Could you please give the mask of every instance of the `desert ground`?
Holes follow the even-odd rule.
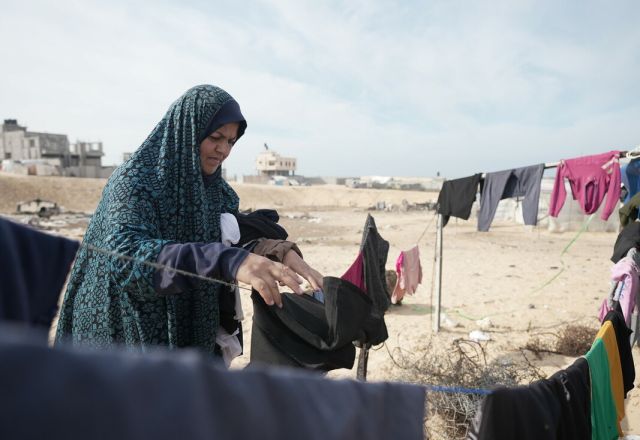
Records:
[[[598,327],[597,310],[609,287],[610,258],[616,237],[614,232],[586,232],[580,235],[563,255],[563,250],[577,236],[576,232],[550,232],[544,227],[528,228],[512,223],[494,223],[490,232],[480,233],[475,230],[475,222],[452,219],[444,230],[444,253],[442,306],[444,315],[441,331],[434,335],[432,327],[434,297],[432,291],[435,238],[434,211],[399,209],[405,199],[409,204],[435,201],[437,193],[387,190],[353,189],[338,186],[280,187],[261,185],[232,184],[240,196],[242,209],[276,208],[292,241],[297,242],[309,263],[325,275],[341,276],[357,255],[363,226],[368,213],[374,215],[380,234],[391,244],[386,269],[393,269],[399,252],[418,244],[420,248],[423,280],[415,295],[406,297],[401,306],[392,306],[385,317],[390,337],[383,346],[370,351],[368,380],[383,381],[397,377],[397,369],[389,354],[399,347],[408,352],[421,352],[432,337],[444,344],[457,339],[468,338],[471,331],[482,330],[491,339],[483,343],[489,356],[520,356],[520,349],[534,336],[553,334],[570,322]],[[54,177],[10,176],[0,174],[0,213],[19,219],[15,214],[16,204],[24,200],[39,198],[55,201],[69,212],[91,214],[99,199],[105,180]],[[57,216],[42,224],[52,232],[80,239],[86,225],[86,215]],[[640,434],[640,390],[634,388],[626,401],[627,416],[622,426],[628,434]],[[529,360],[549,375],[573,362],[575,358],[547,353],[538,358],[530,353]],[[242,292],[245,313],[244,342],[250,345],[251,301],[247,292]],[[329,378],[356,378],[356,366],[352,369],[330,372]],[[369,207],[381,201],[392,208],[388,211],[368,211]],[[232,368],[241,368],[249,361],[246,354],[234,361]],[[640,351],[633,348],[635,364],[640,363]]]

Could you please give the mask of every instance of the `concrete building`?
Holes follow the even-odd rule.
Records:
[[[101,178],[108,177],[116,167],[104,167],[101,162],[104,155],[102,142],[92,142],[78,141],[74,144],[71,144],[69,150],[69,158],[67,167],[65,167],[65,175],[77,177],[82,177]]]
[[[267,145],[265,144],[266,151],[263,152],[258,155],[256,161],[256,168],[260,176],[294,176],[296,169],[296,158],[290,157],[283,157],[273,150],[269,150]]]
[[[9,160],[52,159],[53,161],[52,165],[62,165],[62,160],[69,151],[69,145],[68,136],[61,134],[57,134],[34,132],[27,131],[27,127],[20,126],[15,119],[5,119],[0,131],[0,158]]]
[[[17,169],[26,164],[46,164],[50,167],[39,167],[37,174],[58,174],[81,177],[107,177],[113,171],[113,167],[103,167],[101,162],[104,155],[102,142],[86,142],[78,141],[74,144],[70,144],[67,135],[28,131],[26,126],[19,125],[16,119],[5,119],[0,128],[0,158],[5,164],[10,163],[15,164]],[[5,171],[10,167],[4,166]]]

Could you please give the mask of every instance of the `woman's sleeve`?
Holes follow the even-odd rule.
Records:
[[[277,262],[282,262],[286,254],[291,250],[297,253],[303,259],[303,255],[297,245],[293,242],[283,240],[269,239],[263,238],[258,240],[252,251],[254,253],[258,255],[263,256]]]
[[[157,259],[157,263],[168,267],[162,269],[158,268],[154,275],[154,288],[157,293],[163,295],[177,294],[185,291],[192,287],[194,282],[200,279],[176,272],[170,269],[177,269],[202,276],[228,282],[235,280],[238,269],[250,252],[240,248],[230,247],[218,242],[213,243],[187,243],[183,244],[173,243],[165,245],[160,252]]]

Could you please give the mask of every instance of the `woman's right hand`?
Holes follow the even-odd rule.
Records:
[[[286,285],[296,293],[300,294],[304,293],[301,287],[303,280],[295,271],[280,263],[271,261],[267,258],[250,253],[239,267],[236,275],[237,281],[251,285],[261,296],[268,305],[275,305],[282,307],[281,295],[278,288],[279,284]]]

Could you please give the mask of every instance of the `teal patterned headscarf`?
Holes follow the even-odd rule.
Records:
[[[169,243],[204,242],[220,241],[220,213],[237,212],[239,200],[232,188],[222,179],[220,168],[204,182],[200,164],[200,141],[218,128],[214,123],[221,110],[234,106],[241,117],[237,103],[222,89],[209,85],[195,86],[173,103],[164,117],[130,159],[116,169],[110,178],[84,237],[83,243],[145,261],[155,262],[162,248]],[[77,256],[67,288],[59,320],[56,339],[102,347],[117,344],[144,349],[148,346],[195,347],[213,354],[219,319],[218,298],[220,286],[198,280],[193,290],[179,295],[163,297],[155,292],[153,284],[154,268],[97,252],[83,245]],[[240,122],[239,136],[243,134],[246,123],[243,118],[232,122]]]

